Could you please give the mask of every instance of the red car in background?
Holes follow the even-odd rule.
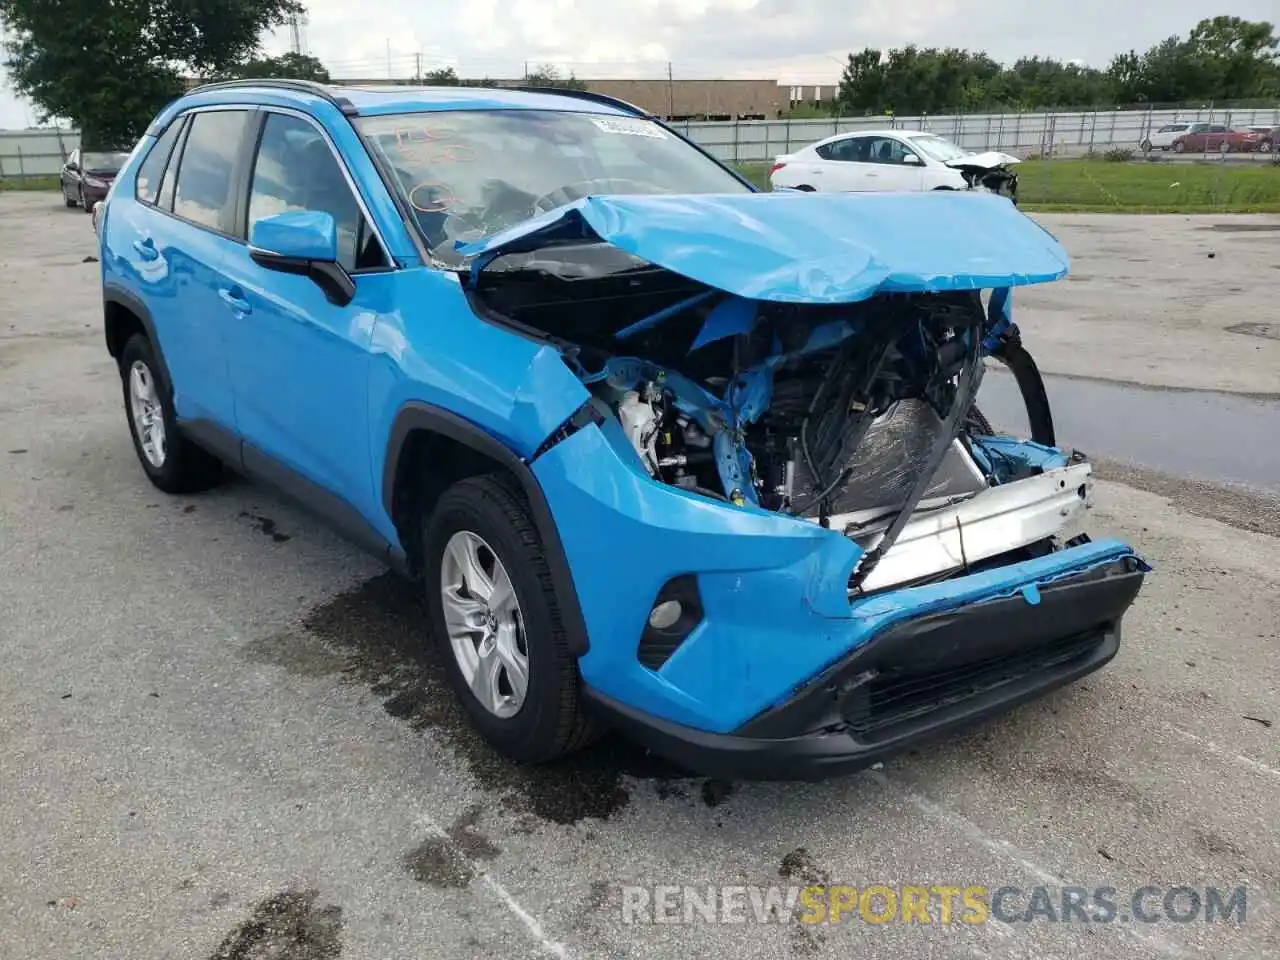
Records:
[[[60,185],[63,198],[68,207],[82,207],[86,213],[91,213],[95,204],[104,200],[114,178],[130,155],[130,150],[83,151],[76,148],[63,166],[60,175]]]
[[[1172,148],[1175,152],[1250,152],[1257,149],[1259,144],[1264,138],[1263,134],[1251,131],[1236,131],[1225,125],[1205,123],[1194,123],[1187,132],[1173,141]]]

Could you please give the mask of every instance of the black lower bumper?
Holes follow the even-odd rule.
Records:
[[[586,694],[619,730],[692,773],[728,779],[786,779],[815,780],[863,768],[909,747],[958,730],[1064,686],[1106,665],[1119,650],[1121,618],[1135,599],[1147,569],[1135,556],[1041,586],[1036,604],[1021,594],[911,619],[886,628],[785,701],[747,722],[732,734],[710,733],[656,718],[590,690]]]

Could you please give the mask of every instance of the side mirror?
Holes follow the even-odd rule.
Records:
[[[79,172],[79,168],[78,164],[68,161],[65,166],[69,172]]]
[[[355,296],[355,283],[338,261],[336,224],[331,214],[319,211],[291,211],[259,219],[251,225],[249,239],[249,252],[252,259],[264,268],[308,277],[319,286],[331,303],[340,306],[348,305]]]
[[[902,163],[910,165],[921,165],[922,161],[920,157],[912,153],[908,153],[903,156]]]

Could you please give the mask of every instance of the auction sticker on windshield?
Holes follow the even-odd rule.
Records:
[[[592,121],[597,128],[608,133],[646,137],[654,139],[666,139],[666,133],[655,125],[647,121],[634,121],[616,118],[593,117]]]

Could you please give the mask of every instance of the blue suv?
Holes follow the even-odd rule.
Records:
[[[242,81],[201,87],[165,108],[133,151],[99,214],[106,345],[121,370],[126,415],[142,468],[155,486],[172,494],[206,490],[229,469],[277,486],[422,586],[447,677],[479,730],[502,753],[526,763],[554,760],[612,725],[690,770],[718,776],[815,777],[860,766],[1073,681],[1108,662],[1148,567],[1129,546],[1079,529],[1092,497],[1091,464],[1056,445],[1044,385],[1011,317],[1011,288],[1062,278],[1069,262],[1056,240],[1002,197],[980,193],[843,195],[764,193],[658,120],[623,102],[584,93],[489,89],[336,88],[295,81]],[[973,403],[989,360],[1010,367],[1027,401],[1030,437],[997,433]]]

